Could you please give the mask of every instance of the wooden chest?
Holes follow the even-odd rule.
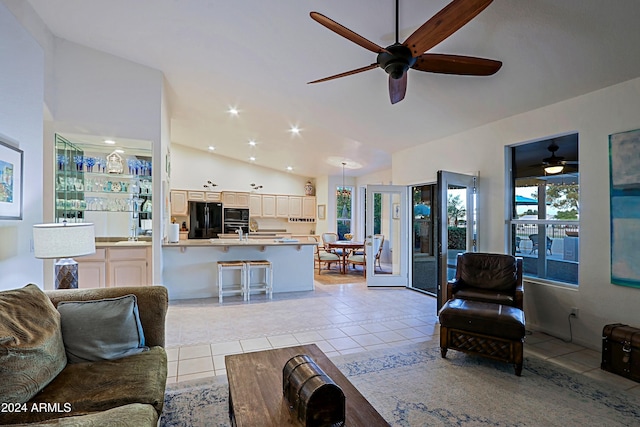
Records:
[[[296,414],[298,419],[307,427],[326,427],[343,426],[345,422],[345,395],[339,386],[321,370],[309,356],[304,354],[295,356],[288,360],[283,369],[283,393],[289,404],[291,410]]]
[[[640,382],[640,329],[627,325],[619,323],[604,325],[602,337],[602,358],[601,369],[612,372],[635,381]]]

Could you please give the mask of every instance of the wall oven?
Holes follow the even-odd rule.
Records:
[[[224,233],[227,234],[235,233],[238,229],[238,228],[242,228],[244,234],[249,232],[249,209],[243,208],[224,208]]]

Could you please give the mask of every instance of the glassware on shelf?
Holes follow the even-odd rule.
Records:
[[[128,170],[130,175],[135,175],[135,171],[136,159],[134,158],[129,158],[127,161]]]
[[[151,181],[149,180],[142,180],[144,181],[140,181],[140,193],[146,195],[151,194],[151,187],[152,189]]]
[[[62,154],[58,154],[57,157],[58,170],[64,170],[66,165],[68,164],[68,158],[66,155]]]
[[[97,167],[97,171],[95,172],[101,173],[105,173],[107,163],[105,158],[101,157],[98,157],[95,159]]]
[[[93,172],[93,168],[96,163],[96,159],[93,157],[85,157],[85,167],[87,172]]]
[[[84,161],[83,155],[79,154],[78,155],[74,155],[73,158],[74,163],[76,166],[76,171],[83,171],[83,167]]]

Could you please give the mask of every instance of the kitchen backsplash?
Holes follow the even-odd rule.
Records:
[[[307,235],[305,234],[315,234],[310,232],[313,229],[315,233],[316,223],[300,223],[290,222],[286,219],[280,218],[254,218],[258,224],[258,231],[265,230],[286,230],[287,233]]]

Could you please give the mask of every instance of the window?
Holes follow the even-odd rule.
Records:
[[[579,226],[580,206],[579,197],[578,134],[571,134],[550,139],[510,147],[511,177],[510,189],[512,202],[511,216],[510,220],[512,253],[523,258],[525,276],[578,285],[579,245],[580,230]],[[550,166],[556,166],[561,172],[550,173]]]
[[[337,210],[336,214],[337,222],[337,232],[339,240],[343,240],[347,239],[343,236],[347,233],[351,233],[352,215],[352,200],[353,188],[349,186],[337,186],[336,201]]]

